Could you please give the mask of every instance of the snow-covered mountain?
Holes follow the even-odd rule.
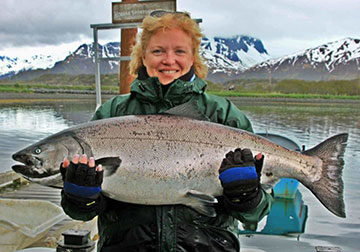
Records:
[[[219,37],[211,38],[203,38],[201,45],[201,55],[205,58],[209,68],[209,79],[228,79],[232,76],[262,61],[270,58],[261,41],[248,36],[236,36],[229,38],[223,38]],[[94,59],[94,54],[92,48],[93,44],[82,44],[72,53],[68,55],[64,55],[62,59],[56,58],[52,56],[37,55],[27,59],[11,58],[4,56],[0,58],[0,78],[2,78],[16,75],[15,78],[22,79],[31,79],[45,73],[49,73],[56,74],[60,73],[73,74],[93,74],[95,70]],[[101,56],[106,58],[119,57],[120,53],[120,42],[111,42],[99,47],[99,52]],[[117,61],[110,60],[102,61],[101,68],[101,73],[117,73],[119,64]]]
[[[201,54],[206,61],[209,68],[209,74],[208,79],[211,79],[215,81],[223,81],[226,79],[230,79],[247,69],[258,63],[262,62],[270,58],[261,40],[246,36],[240,35],[229,38],[216,37],[212,38],[203,38],[201,45]]]
[[[246,79],[250,78],[265,79],[271,78],[276,79],[328,80],[333,79],[352,79],[360,77],[360,39],[348,38],[329,43],[276,59],[272,59],[265,48],[261,40],[246,36],[234,36],[227,38],[218,37],[210,38],[203,38],[201,45],[201,53],[209,68],[208,79],[217,82],[240,78]],[[62,56],[44,55],[38,54],[28,58],[0,56],[0,78],[5,78],[13,76],[14,79],[32,79],[44,74],[58,74],[62,73],[74,75],[83,74],[94,74],[95,68],[92,44],[81,44],[74,52]],[[120,42],[111,42],[99,47],[99,52],[101,56],[106,58],[119,57],[120,53]],[[119,65],[118,61],[110,60],[103,60],[101,64],[101,73],[105,74],[118,72]]]
[[[241,74],[241,78],[257,78],[292,79],[315,80],[346,79],[352,79],[359,78],[360,72],[360,39],[346,38],[344,39],[332,42],[312,48],[280,58],[267,60],[256,65],[248,69]]]
[[[52,55],[37,54],[27,58],[19,56],[16,57],[0,56],[0,79],[2,79],[16,76],[17,79],[31,79],[45,73],[50,73],[54,74],[58,73],[75,74],[94,74],[94,54],[92,49],[93,45],[91,44],[82,44],[73,52],[69,54],[67,53]],[[105,46],[99,45],[99,54],[107,58],[115,57],[119,57],[119,50],[120,42],[109,42]],[[103,64],[102,68],[105,72],[103,73],[116,72],[117,70],[118,62],[109,60],[107,64]]]
[[[71,54],[69,55],[62,61],[57,62],[51,70],[51,73],[64,73],[73,75],[82,74],[94,74],[95,72],[94,55],[93,44],[82,44]],[[104,45],[99,45],[99,53],[100,57],[109,59],[115,57],[119,57],[120,53],[120,42],[111,42]],[[101,65],[101,73],[117,73],[119,64],[118,61],[110,60],[105,60]]]
[[[53,67],[55,63],[62,59],[51,55],[36,54],[28,58],[23,58],[20,56],[14,58],[6,56],[0,56],[0,78],[9,77],[18,73],[22,71],[38,69],[45,69]]]

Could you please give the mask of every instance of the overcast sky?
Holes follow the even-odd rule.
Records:
[[[191,13],[193,18],[202,18],[201,28],[206,36],[220,36],[249,35],[262,40],[269,54],[274,57],[282,56],[333,41],[349,37],[360,38],[360,0],[218,0],[177,0],[178,11],[187,11]],[[82,43],[92,43],[92,30],[89,24],[106,23],[111,23],[111,3],[116,1],[105,0],[0,0],[0,55],[12,56],[21,53],[25,54],[35,52],[52,53],[75,50]],[[119,31],[100,31],[100,41],[114,41],[119,40]]]

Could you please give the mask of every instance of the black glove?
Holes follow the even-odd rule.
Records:
[[[71,162],[65,169],[63,163],[60,166],[61,175],[64,182],[64,196],[68,202],[72,203],[77,206],[80,210],[87,211],[91,211],[102,208],[101,203],[103,200],[101,194],[101,186],[103,179],[103,170],[97,172],[95,167],[91,167],[90,168],[88,164]]]
[[[237,150],[228,152],[222,162],[219,172],[219,178],[223,187],[224,205],[228,208],[244,212],[255,208],[259,203],[261,201],[262,195],[260,184],[261,171],[264,157],[262,155],[260,160],[254,159],[252,152],[248,149],[235,149]]]

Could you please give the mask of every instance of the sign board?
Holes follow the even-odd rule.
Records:
[[[176,11],[176,0],[160,0],[156,1],[145,1],[132,3],[122,2],[112,2],[112,23],[124,23],[141,22],[145,16],[149,15],[152,11],[157,10]]]

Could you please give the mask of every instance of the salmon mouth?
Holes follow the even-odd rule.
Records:
[[[30,180],[33,178],[43,178],[48,177],[54,175],[40,168],[40,169],[33,167],[35,166],[30,166],[17,164],[12,166],[13,171],[14,171],[17,173],[19,173]]]
[[[18,161],[23,164],[16,164],[12,166],[12,168],[16,173],[20,173],[21,174],[25,177],[30,179],[31,178],[42,178],[47,177],[52,175],[52,174],[48,172],[43,168],[43,164],[42,160],[36,157],[29,155],[20,155],[14,154],[13,157],[14,160]]]
[[[25,174],[27,170],[31,170],[32,168],[25,165],[15,164],[17,165],[13,165],[12,167],[12,170],[16,172],[17,173],[21,173],[19,174],[25,175],[24,172]]]
[[[15,154],[11,157],[15,160],[18,161],[24,165],[21,165],[31,169],[32,167],[33,169],[37,168],[37,169],[42,167],[43,163],[41,159],[35,156],[23,154]]]

